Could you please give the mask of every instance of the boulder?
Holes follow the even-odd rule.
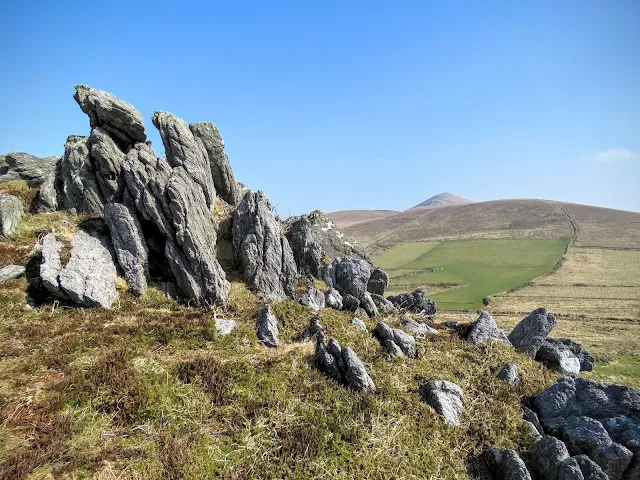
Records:
[[[220,336],[224,336],[229,335],[237,326],[237,322],[233,320],[229,319],[217,318],[217,316],[214,320],[216,330]]]
[[[280,222],[276,219],[271,202],[262,191],[250,192],[246,194],[233,215],[233,241],[234,253],[241,267],[244,279],[248,286],[264,299],[280,299],[286,296],[294,298],[298,279],[296,265],[287,238],[282,234]]]
[[[545,339],[543,343],[539,348],[534,359],[543,363],[549,368],[555,370],[564,375],[577,375],[580,371],[581,365],[579,360],[573,353],[570,348],[560,342],[554,342],[549,339]]]
[[[147,291],[148,271],[148,251],[141,225],[135,213],[122,204],[113,203],[105,205],[104,214],[104,219],[110,231],[111,239],[118,261],[124,273],[124,277],[131,291],[136,295],[141,296]]]
[[[22,152],[11,152],[3,156],[5,165],[0,165],[0,183],[18,180],[23,180],[27,182],[30,187],[35,188],[39,187],[49,179],[55,178],[57,165],[61,158],[58,156],[51,156],[42,158]]]
[[[536,412],[526,407],[523,407],[524,413],[523,418],[533,424],[536,429],[540,435],[545,435],[545,431],[540,422],[538,416]]]
[[[325,296],[323,292],[315,288],[311,288],[300,298],[300,303],[316,311],[325,308]]]
[[[497,341],[505,344],[511,347],[511,344],[503,330],[499,328],[495,320],[491,316],[487,310],[483,310],[480,315],[470,327],[467,334],[466,339],[469,343],[478,344],[490,341]]]
[[[510,342],[518,351],[526,353],[532,358],[536,357],[537,352],[544,342],[546,338],[556,324],[556,318],[552,315],[544,308],[540,308],[535,310],[521,321],[516,326],[508,336]]]
[[[603,419],[602,423],[606,430],[614,441],[623,445],[631,451],[635,453],[640,452],[640,422],[624,415],[617,416]]]
[[[505,381],[511,385],[515,385],[519,384],[521,380],[518,367],[512,363],[506,363],[502,368],[498,374],[497,377],[501,380]]]
[[[367,284],[367,289],[370,293],[379,295],[383,296],[388,286],[389,282],[389,277],[387,273],[383,270],[379,268],[375,268],[372,272]]]
[[[362,331],[366,331],[367,329],[366,325],[363,321],[356,317],[352,318],[350,323],[353,325],[355,325],[358,329]]]
[[[379,313],[383,315],[395,312],[397,310],[395,306],[388,300],[384,296],[373,293],[369,293]]]
[[[25,213],[20,199],[14,196],[6,194],[0,194],[0,235],[7,237],[12,236],[15,232],[20,221]]]
[[[40,276],[42,283],[53,296],[85,306],[94,307],[110,308],[118,298],[116,287],[117,271],[110,251],[108,242],[103,238],[92,236],[81,230],[71,240],[70,258],[64,266],[60,255],[64,245],[57,240],[53,232],[48,233],[43,240],[42,251],[42,263],[40,267]]]
[[[278,328],[278,319],[273,313],[270,305],[265,304],[258,313],[256,322],[258,327],[257,334],[258,337],[266,346],[274,348],[278,346],[278,337],[279,333]]]
[[[323,265],[323,258],[322,245],[314,240],[311,224],[308,216],[304,215],[293,220],[289,220],[287,225],[286,236],[289,242],[298,268],[300,272],[318,277]]]
[[[342,310],[343,306],[343,299],[339,292],[333,288],[329,288],[325,293],[325,305],[330,308],[337,310]]]
[[[406,356],[412,358],[417,358],[416,341],[414,337],[406,333],[401,330],[390,327],[387,323],[379,322],[374,330],[374,335],[385,349],[390,353],[392,357],[399,356]]]
[[[424,297],[426,292],[422,289],[418,289],[410,293],[404,293],[394,296],[386,297],[393,305],[399,309],[407,310],[421,315],[432,316],[437,313],[436,303],[432,300]]]
[[[206,151],[213,181],[217,195],[229,204],[236,207],[240,202],[243,196],[240,187],[236,181],[227,156],[223,149],[225,145],[221,135],[217,127],[212,122],[202,122],[189,125],[189,128],[197,141],[200,142],[205,151]]]
[[[303,341],[309,341],[313,339],[317,339],[318,332],[324,333],[324,328],[320,322],[319,316],[317,314],[312,317],[302,333],[296,340]]]
[[[566,447],[562,441],[552,436],[544,435],[538,439],[533,450],[529,456],[529,464],[533,473],[541,480],[561,480],[558,475],[564,461],[570,457]]]
[[[583,476],[584,480],[609,480],[609,478],[602,470],[599,465],[592,461],[588,456],[584,455],[578,455],[573,457],[578,465]]]
[[[94,162],[91,157],[91,148],[88,137],[78,136],[69,136],[65,144],[65,152],[60,164],[60,176],[61,188],[60,195],[64,202],[64,208],[78,215],[84,214],[98,216],[103,216],[104,202],[97,180]]]
[[[0,284],[17,278],[25,274],[26,270],[25,266],[13,265],[8,265],[0,268]]]
[[[323,331],[319,331],[316,335],[316,364],[321,371],[331,378],[355,390],[367,393],[374,393],[376,389],[375,385],[366,370],[364,365],[354,352],[348,347],[341,348],[338,342],[333,338],[325,345],[326,339]]]
[[[367,289],[367,283],[373,269],[370,263],[365,260],[347,257],[336,259],[329,265],[325,269],[325,280],[329,286],[336,289],[344,296],[351,295],[361,302]]]
[[[348,294],[347,294],[342,297],[342,299],[343,309],[347,311],[354,312],[360,307],[360,302],[357,298],[352,295]]]
[[[422,393],[426,402],[434,408],[437,413],[441,416],[446,424],[453,425],[459,425],[462,408],[463,391],[457,384],[444,380],[434,380],[426,383],[422,388]]]
[[[562,462],[558,471],[558,478],[565,480],[584,480],[584,477],[577,462],[574,458],[571,457],[566,459]]]
[[[568,348],[571,352],[580,362],[580,371],[592,371],[595,364],[595,357],[588,352],[582,345],[567,338],[561,338],[555,339],[547,338],[545,343],[551,343],[555,345],[561,344]]]
[[[427,335],[431,335],[438,334],[437,330],[425,324],[419,322],[415,320],[407,315],[401,315],[400,320],[402,326],[413,334],[418,337],[424,337]]]
[[[339,352],[336,356],[331,352],[326,344],[326,337],[323,331],[319,331],[316,336],[315,357],[315,361],[318,369],[332,379],[340,383],[344,383],[344,376],[345,370],[341,355],[341,352],[339,345],[334,345],[333,350]]]
[[[362,296],[360,305],[366,312],[369,317],[373,318],[379,315],[379,313],[375,303],[370,293],[366,291]]]
[[[532,480],[524,462],[514,450],[498,448],[492,448],[486,452],[485,456],[489,465],[493,478],[497,480]]]
[[[358,391],[365,393],[375,393],[376,389],[375,385],[373,381],[366,370],[365,366],[352,349],[348,347],[344,347],[341,352],[342,359],[344,363],[346,371],[345,374],[345,380],[348,386]]]

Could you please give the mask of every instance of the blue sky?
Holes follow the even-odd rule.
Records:
[[[4,20],[0,44],[0,152],[25,151],[40,155],[61,154],[68,134],[89,134],[88,120],[72,98],[74,84],[83,83],[109,91],[134,104],[142,113],[156,150],[161,150],[161,141],[149,118],[155,110],[168,110],[192,123],[209,119],[220,127],[236,177],[254,189],[266,190],[282,217],[319,208],[326,211],[361,208],[406,209],[443,190],[479,201],[503,198],[545,198],[640,211],[640,1],[629,1],[441,2],[143,2],[5,2],[0,8]]]

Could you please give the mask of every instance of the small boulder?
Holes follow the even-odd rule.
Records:
[[[521,380],[518,367],[512,363],[506,363],[502,368],[498,374],[497,377],[501,380],[505,381],[511,385],[515,385],[519,384]]]
[[[367,290],[367,283],[372,272],[373,268],[368,261],[360,259],[348,257],[334,259],[332,263],[325,268],[325,280],[329,286],[336,289],[344,296],[348,294],[353,296],[362,302],[362,298]]]
[[[462,408],[463,391],[457,384],[444,380],[435,380],[427,383],[422,387],[422,391],[425,401],[434,408],[437,413],[441,416],[446,424],[453,425],[459,425]]]
[[[278,318],[273,314],[271,305],[265,304],[258,313],[256,321],[258,328],[257,333],[258,337],[266,346],[274,348],[278,346],[278,337],[279,333],[278,328]]]
[[[229,319],[219,318],[215,317],[215,328],[219,335],[224,336],[229,335],[237,326],[237,322],[233,320]]]
[[[24,210],[21,202],[17,197],[6,194],[0,194],[0,236],[9,237],[13,235],[18,225],[24,214]]]
[[[540,435],[545,435],[544,429],[539,420],[538,416],[536,412],[526,407],[523,407],[524,413],[523,418],[527,421],[534,425],[534,426]]]
[[[431,335],[438,334],[437,330],[425,324],[419,322],[415,320],[407,315],[401,315],[400,320],[402,326],[413,334],[418,337],[424,337],[427,335]]]
[[[558,474],[564,461],[569,458],[568,450],[563,442],[552,436],[544,435],[536,443],[534,449],[529,456],[529,462],[533,473],[542,480],[559,480]]]
[[[360,319],[356,317],[353,317],[350,322],[351,324],[356,326],[359,330],[364,331],[368,330],[367,329],[366,324]]]
[[[597,463],[593,462],[588,456],[580,454],[573,457],[578,465],[583,476],[584,480],[609,480],[609,477],[603,471]]]
[[[345,378],[348,386],[356,390],[366,393],[375,393],[376,389],[375,385],[373,381],[366,370],[365,366],[355,353],[355,352],[348,347],[344,347],[341,352],[343,361],[346,369]]]
[[[367,291],[373,294],[376,294],[382,296],[386,290],[388,286],[389,282],[389,277],[387,273],[383,270],[379,268],[375,268],[372,272],[368,281],[367,286]]]
[[[379,313],[383,315],[391,313],[397,311],[396,307],[388,300],[384,296],[373,293],[369,293]]]
[[[354,312],[360,307],[360,302],[357,298],[352,295],[348,294],[347,294],[342,297],[342,301],[343,309],[347,311]]]
[[[394,296],[387,297],[387,299],[399,309],[407,310],[417,314],[428,316],[434,316],[437,312],[436,303],[432,300],[424,297],[426,293],[424,289],[418,289],[410,293],[404,293]]]
[[[392,357],[403,355],[412,358],[417,358],[416,341],[414,337],[406,333],[401,330],[390,327],[387,323],[379,322],[374,330],[374,335],[385,349],[390,353]]]
[[[301,304],[306,306],[310,308],[315,311],[325,308],[325,296],[323,292],[315,288],[311,288],[302,296],[300,300]]]
[[[341,348],[338,342],[333,338],[329,340],[328,345],[325,344],[326,338],[323,331],[319,331],[316,336],[316,363],[319,369],[331,378],[355,390],[365,393],[374,393],[376,388],[364,365],[354,352],[348,347]]]
[[[486,452],[485,457],[490,468],[493,478],[497,480],[532,480],[524,462],[514,450],[498,448],[492,448]]]
[[[325,292],[325,305],[330,308],[337,310],[342,310],[343,306],[343,299],[339,292],[336,289],[330,288]]]
[[[490,341],[497,341],[505,344],[511,347],[511,344],[503,330],[499,328],[495,320],[491,316],[487,310],[483,310],[478,318],[470,327],[467,334],[466,339],[470,344],[478,344]]]
[[[543,363],[549,368],[559,372],[563,375],[577,375],[580,371],[581,365],[579,360],[573,353],[570,348],[562,343],[549,341],[551,339],[545,339],[543,343],[539,348],[534,359]]]
[[[24,266],[14,265],[8,265],[0,269],[0,284],[17,278],[25,274],[26,270]]]
[[[379,313],[370,293],[365,291],[361,299],[361,306],[366,312],[369,317],[373,318],[379,315]]]
[[[508,337],[512,345],[519,351],[528,354],[531,358],[535,358],[538,351],[551,331],[554,327],[557,319],[544,308],[540,308],[535,310],[516,325]]]
[[[568,338],[561,338],[555,339],[547,338],[545,342],[555,344],[561,344],[568,348],[579,361],[580,363],[580,371],[592,371],[595,364],[595,357],[588,352],[582,345]]]

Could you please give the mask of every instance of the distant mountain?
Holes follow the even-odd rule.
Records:
[[[431,197],[419,204],[411,208],[430,207],[435,207],[453,205],[464,205],[469,204],[474,202],[470,200],[460,196],[445,192]]]

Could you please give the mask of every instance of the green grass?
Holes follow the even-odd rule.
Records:
[[[603,381],[620,383],[637,387],[640,387],[640,355],[618,355],[609,361],[598,358],[594,370],[590,375],[593,378]]]
[[[402,263],[410,255],[404,252],[404,248],[418,250],[413,244],[399,245],[375,258],[374,263],[378,264],[381,257],[389,272],[391,279],[390,292],[408,291],[421,286],[445,284],[457,284],[465,286],[431,295],[441,309],[477,309],[482,307],[482,299],[487,296],[514,288],[549,272],[563,254],[567,243],[566,239],[483,239],[475,240],[443,241],[412,260]],[[394,274],[399,271],[403,271],[400,276]]]
[[[381,253],[375,257],[375,265],[383,269],[394,269],[398,266],[408,263],[416,259],[438,245],[439,242],[412,242],[395,246]]]

